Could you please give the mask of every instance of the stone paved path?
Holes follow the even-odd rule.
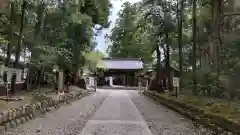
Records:
[[[190,120],[184,118],[180,115],[156,103],[140,94],[136,91],[124,90],[98,90],[97,92],[78,101],[76,101],[69,105],[65,105],[56,111],[35,119],[14,129],[11,129],[4,133],[4,135],[208,135],[212,132],[202,128],[196,128]]]
[[[120,91],[113,91],[115,92],[111,92],[111,93],[94,115],[88,122],[80,135],[121,135],[151,135],[151,132],[145,122],[138,110],[129,97],[127,93],[128,92]]]

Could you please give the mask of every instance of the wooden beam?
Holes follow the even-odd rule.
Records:
[[[232,13],[226,13],[222,16],[224,17],[231,16],[239,16],[240,14],[240,12],[236,12]]]
[[[6,8],[9,4],[9,0],[0,0],[0,7],[2,8]]]

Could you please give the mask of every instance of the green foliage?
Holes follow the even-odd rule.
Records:
[[[85,60],[85,67],[87,68],[92,72],[96,71],[97,67],[103,67],[103,69],[105,65],[104,64],[102,60],[102,59],[104,56],[105,55],[98,51],[92,51],[88,53],[87,52],[84,56]]]
[[[86,14],[91,17],[94,24],[106,25],[108,22],[108,17],[110,10],[108,9],[112,6],[111,5],[109,0],[82,0],[80,7],[80,12]]]
[[[0,35],[0,42],[1,46],[0,47],[3,45],[4,47],[8,42],[5,38]]]
[[[7,44],[7,47],[3,47],[8,56],[19,54],[18,51],[25,55],[27,54],[31,54],[29,61],[29,71],[28,78],[32,79],[39,78],[36,82],[40,82],[39,79],[43,78],[41,74],[45,72],[52,73],[53,66],[57,66],[65,71],[71,71],[69,72],[75,74],[84,66],[85,60],[84,52],[89,52],[93,50],[96,45],[94,38],[95,34],[92,32],[96,25],[101,27],[97,30],[101,30],[109,25],[108,21],[108,17],[111,5],[109,0],[68,0],[37,1],[31,0],[25,1],[19,0],[9,1],[9,6],[8,6],[0,10],[0,44]],[[11,66],[9,60],[7,60],[5,65]],[[23,8],[23,2],[27,2],[26,8]],[[23,25],[20,21],[23,20]],[[20,18],[24,15],[23,19]],[[30,79],[28,82],[32,82]],[[13,65],[19,64],[17,63]]]
[[[112,57],[143,58],[144,62],[148,63],[152,61],[153,41],[150,39],[149,30],[150,29],[143,17],[141,17],[142,12],[141,9],[137,8],[137,5],[133,5],[128,2],[127,2],[123,4],[123,8],[119,13],[119,17],[114,28],[113,29],[111,35],[107,37],[111,40],[111,44],[109,47],[109,55]]]
[[[34,46],[30,45],[30,51],[34,52],[35,56],[32,58],[32,62],[36,67],[44,62],[47,65],[57,65],[61,68],[67,68],[76,71],[84,65],[84,57],[83,55],[85,51],[91,51],[95,47],[95,43],[93,40],[92,26],[97,24],[104,25],[107,23],[110,5],[108,0],[104,0],[100,2],[93,0],[82,0],[77,3],[73,3],[70,1],[65,1],[61,6],[57,7],[48,7],[47,3],[33,6],[32,14],[36,11],[37,18],[36,16],[37,21],[34,26],[35,31],[32,35],[41,35],[30,38],[34,44]],[[41,23],[45,26],[42,28],[40,27]],[[37,62],[41,60],[41,63]]]
[[[48,100],[46,101],[51,100],[51,97],[47,97],[46,95],[40,94],[34,94],[32,98],[32,102],[34,102],[34,103],[39,101]]]

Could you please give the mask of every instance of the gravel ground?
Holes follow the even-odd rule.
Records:
[[[71,104],[62,106],[59,110],[49,113],[33,120],[14,129],[11,129],[4,133],[4,135],[211,135],[212,132],[202,127],[195,126],[194,122],[185,118],[181,115],[168,109],[167,108],[140,94],[136,91],[124,90],[111,90],[99,90],[93,94],[82,99],[71,103]]]
[[[86,122],[95,111],[96,111],[107,96],[109,92],[95,92],[95,93],[89,96],[87,96],[78,101],[75,101],[70,104],[65,105],[61,106],[59,110],[48,113],[42,116],[30,121],[25,124],[18,126],[17,128],[11,129],[4,133],[4,135],[75,135],[79,133],[82,129],[86,123]]]
[[[169,109],[162,105],[157,103],[151,99],[134,91],[130,91],[132,92],[128,92],[128,93],[131,98],[131,99],[136,106],[148,125],[153,135],[211,135],[215,134],[213,131],[206,129],[202,126],[194,124],[194,122],[175,112]],[[231,135],[231,133],[226,133],[224,134]]]

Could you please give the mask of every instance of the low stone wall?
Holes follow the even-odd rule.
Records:
[[[240,126],[239,124],[235,122],[225,118],[209,112],[205,112],[204,110],[191,105],[180,102],[175,101],[165,97],[155,92],[149,91],[145,91],[143,94],[155,100],[173,110],[195,121],[195,122],[200,124],[215,131],[217,134],[221,134],[227,131],[237,134],[240,134]]]
[[[81,99],[81,97],[85,96],[91,93],[91,91],[89,91],[83,92],[79,91],[77,92],[71,93],[63,95],[61,95],[60,94],[59,99],[52,100],[54,99],[45,100],[38,102],[34,104],[27,104],[18,108],[12,109],[10,109],[1,113],[0,116],[0,132],[6,130],[10,128],[16,127],[17,125],[22,124],[32,119],[38,115],[41,114],[43,114],[50,111],[58,109],[60,106],[60,104],[67,103],[68,103],[77,99]]]

